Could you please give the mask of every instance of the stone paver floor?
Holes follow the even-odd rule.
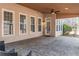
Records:
[[[20,56],[21,55],[26,55],[24,54],[28,52],[26,52],[27,49],[32,50],[32,56],[79,56],[79,38],[73,37],[69,37],[62,36],[58,37],[43,37],[32,39],[22,41],[9,44],[6,44],[6,49],[8,49],[12,48],[10,49],[14,48],[18,51],[19,51]]]

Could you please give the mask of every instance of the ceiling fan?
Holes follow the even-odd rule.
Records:
[[[57,14],[61,12],[58,10],[47,8],[45,9],[44,9],[43,13],[46,14]]]
[[[57,11],[54,10],[56,9],[51,9],[50,14],[56,14],[60,12],[59,10]]]
[[[57,14],[61,11],[53,9],[48,10],[50,9],[48,8],[44,10],[43,13],[48,14]]]

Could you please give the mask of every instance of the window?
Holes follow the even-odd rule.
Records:
[[[57,19],[56,22],[56,31],[62,31],[63,30],[62,27],[63,29],[62,19]]]
[[[40,33],[41,29],[41,19],[39,17],[38,22],[38,30]]]
[[[12,35],[13,33],[13,13],[12,12],[4,11],[4,16],[3,14],[4,22],[4,35]]]
[[[20,33],[26,33],[26,16],[25,15],[21,15],[20,13]]]
[[[34,32],[35,32],[35,18],[33,17],[31,17],[31,31]]]

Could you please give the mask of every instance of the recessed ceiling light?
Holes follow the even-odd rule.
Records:
[[[65,10],[68,10],[70,8],[65,8]]]

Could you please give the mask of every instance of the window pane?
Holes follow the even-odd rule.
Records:
[[[9,25],[5,24],[4,25],[4,34],[7,35],[9,34]]]
[[[22,33],[26,32],[26,25],[22,24],[20,24],[20,29]]]
[[[24,15],[20,15],[20,32],[22,33],[26,33],[26,16]]]
[[[38,24],[41,24],[41,19],[38,19]]]
[[[34,17],[31,17],[31,24],[35,24]]]
[[[25,15],[20,15],[20,21],[21,23],[25,23],[26,17]]]
[[[38,31],[41,31],[41,25],[38,25]]]
[[[10,12],[8,12],[4,11],[4,35],[14,34],[13,33],[13,22],[12,24],[13,18],[12,20],[13,14]]]
[[[31,31],[34,32],[35,32],[35,25],[31,25]]]
[[[38,31],[41,31],[41,19],[38,19]]]
[[[31,31],[34,32],[35,32],[35,21],[34,17],[31,17]]]

